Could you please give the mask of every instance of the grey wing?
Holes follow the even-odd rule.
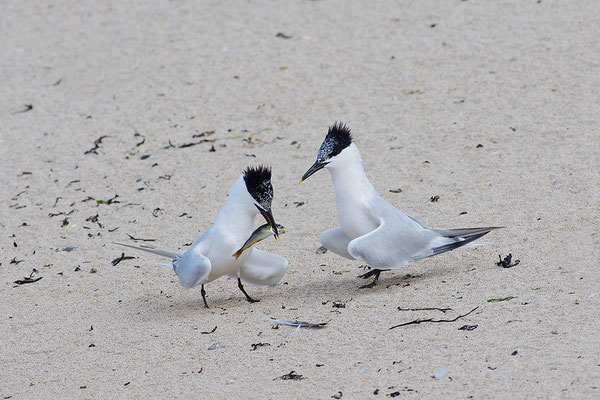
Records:
[[[192,248],[184,253],[182,257],[174,262],[174,270],[178,278],[181,285],[185,288],[191,288],[199,284],[203,283],[210,273],[211,269],[211,263],[209,259],[198,251]]]
[[[399,268],[419,259],[420,254],[424,254],[431,246],[432,238],[423,230],[405,231],[383,221],[382,224],[375,230],[365,235],[351,241],[348,246],[348,251],[353,257],[366,263],[370,266],[379,269],[390,269]]]
[[[348,251],[350,255],[377,269],[390,269],[402,267],[421,258],[426,254],[430,254],[432,248],[444,245],[452,241],[444,237],[421,222],[395,208],[380,197],[370,205],[369,209],[372,215],[380,220],[380,224],[378,228],[366,234],[351,241],[348,246]]]

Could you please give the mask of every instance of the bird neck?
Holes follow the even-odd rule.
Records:
[[[243,176],[236,180],[236,181],[230,190],[224,205],[219,212],[215,221],[215,225],[227,227],[231,230],[240,231],[240,233],[248,231],[252,233],[255,216],[258,215],[258,210],[254,205],[254,201],[246,188]]]
[[[330,163],[327,167],[332,177],[334,188],[336,202],[339,206],[347,204],[361,203],[368,198],[377,194],[375,189],[368,179],[364,170],[360,153],[356,145],[353,142],[349,147],[342,151],[335,162]]]

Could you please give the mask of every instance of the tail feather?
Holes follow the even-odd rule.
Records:
[[[492,230],[504,228],[505,227],[481,227],[477,228],[471,228],[449,229],[434,229],[435,231],[444,236],[450,238],[466,238],[472,235],[483,233],[487,233]]]
[[[182,251],[175,251],[163,249],[155,248],[151,246],[139,245],[140,246],[135,245],[131,245],[113,242],[118,245],[148,252],[154,254],[162,256],[167,257],[174,260],[180,258],[183,253]]]
[[[484,232],[464,237],[464,240],[462,240],[451,243],[431,249],[433,250],[432,256],[435,255],[456,249],[456,248],[461,247],[475,240],[476,240],[490,232],[489,230]]]
[[[170,269],[175,269],[175,262],[170,263],[172,264],[166,263],[153,263],[154,265],[158,265],[166,267]]]
[[[416,261],[439,254],[450,251],[468,244],[480,238],[495,229],[504,228],[502,227],[484,227],[480,228],[474,228],[452,229],[444,230],[446,229],[436,229],[434,230],[449,239],[454,239],[455,241],[441,246],[435,247],[426,253],[422,253],[412,258],[412,261]]]

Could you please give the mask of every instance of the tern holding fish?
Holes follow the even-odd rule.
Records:
[[[256,243],[265,239],[273,235],[275,235],[277,241],[278,241],[278,237],[273,230],[271,224],[263,224],[253,232],[250,237],[239,250],[235,253],[233,255],[237,260],[244,251],[252,246]],[[282,225],[276,224],[277,229],[279,234],[285,233],[285,229]]]
[[[329,229],[321,233],[320,240],[324,247],[346,258],[364,261],[372,270],[358,277],[365,278],[374,276],[373,282],[362,287],[375,287],[381,271],[399,268],[416,261],[461,247],[485,235],[498,227],[490,227],[451,229],[441,229],[431,228],[422,222],[402,212],[383,199],[369,181],[363,168],[361,156],[347,125],[341,123],[337,123],[330,127],[317,155],[317,160],[302,177],[301,182],[323,168],[329,170],[333,183],[340,227]]]
[[[242,281],[257,285],[272,286],[278,283],[287,271],[288,262],[285,258],[250,247],[255,243],[273,234],[278,239],[278,226],[275,222],[271,210],[273,191],[271,180],[271,169],[264,166],[248,167],[235,182],[230,190],[224,205],[219,212],[213,225],[185,251],[176,251],[159,249],[148,246],[136,246],[117,243],[124,246],[148,252],[173,259],[172,264],[168,264],[174,271],[183,287],[188,289],[201,284],[201,292],[205,306],[208,307],[204,285],[222,276],[226,275],[238,279],[238,288],[242,291],[249,302],[257,302],[245,292]],[[254,234],[253,229],[254,219],[259,213],[264,217],[270,229],[264,229],[264,237],[256,239],[248,245]],[[238,248],[240,254],[236,257],[232,256]]]

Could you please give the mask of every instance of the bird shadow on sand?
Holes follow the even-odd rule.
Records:
[[[247,293],[261,301],[249,304],[238,289],[234,279],[223,280],[214,285],[207,285],[207,298],[210,309],[205,309],[199,288],[188,291],[174,291],[168,298],[157,297],[133,304],[130,311],[138,316],[144,315],[152,319],[176,314],[182,317],[195,317],[202,315],[238,314],[240,312],[281,309],[283,304],[292,309],[306,306],[313,302],[319,303],[350,298],[356,299],[391,290],[397,291],[399,297],[413,295],[405,287],[417,284],[427,285],[427,281],[431,281],[432,289],[441,277],[461,273],[463,269],[439,268],[434,269],[416,268],[382,272],[377,285],[371,288],[360,288],[361,286],[371,282],[373,278],[365,279],[356,278],[367,270],[356,268],[334,277],[328,274],[324,277],[320,275],[315,275],[299,284],[289,283],[280,283],[272,288],[259,288],[246,284]],[[294,277],[283,282],[292,281]]]
[[[385,271],[381,273],[378,283],[374,287],[368,288],[360,288],[364,285],[372,282],[373,278],[363,279],[357,276],[369,271],[356,268],[338,277],[333,278],[329,276],[325,279],[314,279],[305,281],[298,285],[291,284],[281,291],[281,296],[284,296],[287,303],[300,302],[306,302],[306,298],[317,298],[323,301],[350,297],[356,299],[365,296],[370,296],[375,293],[380,293],[391,290],[397,290],[400,294],[404,291],[402,287],[433,279],[437,276],[444,276],[448,271],[436,270],[423,270],[415,268],[409,270],[405,269],[393,271]]]

